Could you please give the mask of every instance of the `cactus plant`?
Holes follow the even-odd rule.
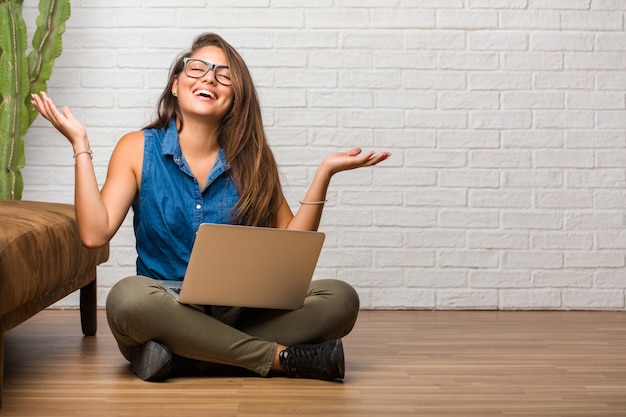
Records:
[[[27,31],[22,12],[22,0],[0,0],[0,200],[13,199],[21,199],[23,188],[23,182],[20,170],[25,166],[24,145],[24,137],[28,129],[37,116],[37,111],[30,102],[30,94],[46,91],[48,81],[51,75],[55,59],[61,54],[62,46],[61,38],[65,28],[65,23],[70,15],[70,0],[39,0],[39,15],[36,22],[37,27],[32,40],[32,50],[27,54]]]

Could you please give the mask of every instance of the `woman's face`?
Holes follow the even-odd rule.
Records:
[[[233,86],[223,85],[229,83],[230,75],[230,70],[226,68],[228,63],[223,50],[215,46],[206,46],[193,53],[187,62],[183,71],[177,76],[172,86],[172,94],[177,97],[180,109],[183,115],[208,117],[220,121],[227,114],[231,107],[234,97]]]

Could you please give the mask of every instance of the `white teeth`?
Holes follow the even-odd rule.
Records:
[[[216,99],[214,93],[208,90],[202,89],[194,91],[194,95],[198,96],[199,95],[212,98],[212,99]]]

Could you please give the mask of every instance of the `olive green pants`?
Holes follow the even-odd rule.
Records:
[[[307,343],[315,343],[331,339],[341,338],[351,331],[356,321],[359,308],[359,299],[354,289],[347,283],[337,280],[316,280],[312,282],[303,307],[292,311],[226,307],[206,307],[183,305],[170,296],[157,281],[141,276],[132,276],[123,279],[113,286],[108,296],[106,304],[107,319],[112,332],[124,357],[131,362],[134,348],[150,340],[165,344],[175,355],[199,361],[245,368],[265,377],[269,372],[279,343],[286,346]]]

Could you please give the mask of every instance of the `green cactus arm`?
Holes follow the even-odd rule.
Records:
[[[39,0],[39,15],[37,19],[37,28],[32,41],[33,50],[28,54],[30,93],[38,93],[42,91],[46,91],[46,83],[51,76],[55,59],[61,55],[62,49],[62,35],[65,31],[65,22],[69,19],[71,11],[69,0]],[[37,110],[30,103],[30,98],[26,104],[28,109],[29,117],[29,124],[31,124],[37,116]]]
[[[20,169],[25,166],[24,147],[24,135],[29,125],[25,101],[29,91],[27,62],[25,56],[27,45],[27,30],[22,16],[21,1],[0,1],[0,8],[0,143],[0,199],[20,199],[22,190],[22,179]]]

